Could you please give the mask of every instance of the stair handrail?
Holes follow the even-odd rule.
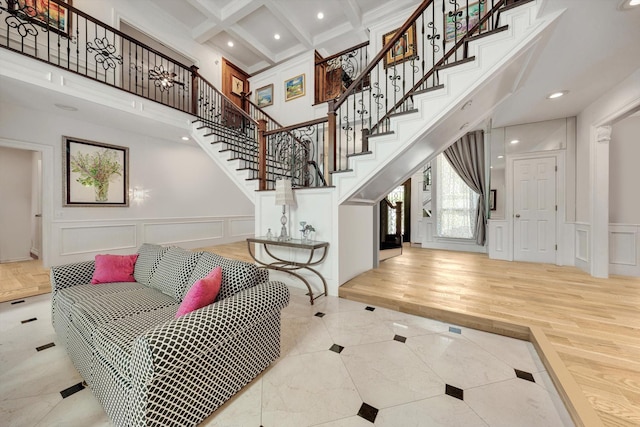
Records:
[[[397,41],[404,36],[405,32],[412,26],[414,22],[426,9],[435,0],[424,0],[399,29],[397,30],[395,34],[383,47],[359,76],[359,77],[354,80],[344,93],[337,99],[329,101],[329,110],[328,114],[334,114],[350,95],[354,93],[356,89],[362,85],[365,78],[378,64],[393,47]]]
[[[199,85],[195,84],[196,77],[203,82],[211,89],[216,93],[234,110],[248,120],[257,126],[258,121],[253,118],[246,112],[236,105],[232,100],[219,90],[205,78],[197,71],[197,67],[192,67],[193,76],[194,84],[193,83],[192,88],[194,95],[195,95],[199,89]],[[193,111],[193,114],[200,119],[207,122],[207,118],[199,116],[197,111]],[[194,104],[198,99],[194,96]]]
[[[424,76],[420,78],[416,84],[392,107],[388,111],[372,128],[370,133],[378,127],[380,123],[389,118],[400,107],[409,99],[413,97],[415,92],[435,73],[437,69],[445,64],[451,56],[452,56],[463,46],[465,47],[465,51],[464,55],[466,58],[467,54],[466,49],[469,38],[473,37],[475,32],[485,24],[488,20],[492,18],[494,14],[498,14],[502,6],[507,3],[508,0],[497,0],[497,3],[493,4],[492,8],[484,14],[484,15],[474,26],[469,29],[465,35],[460,38],[443,56],[440,60],[431,67]]]

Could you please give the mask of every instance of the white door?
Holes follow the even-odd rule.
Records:
[[[514,221],[514,260],[519,261],[550,263],[556,263],[556,215],[557,211],[556,198],[556,157],[546,157],[544,158],[514,160],[513,207]]]

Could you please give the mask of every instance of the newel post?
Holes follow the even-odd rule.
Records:
[[[332,173],[335,169],[336,160],[335,156],[336,150],[336,137],[337,133],[336,124],[336,117],[337,115],[334,108],[335,100],[333,99],[328,101],[328,134],[324,144],[324,156],[323,163],[325,179],[328,187],[332,185]]]
[[[198,78],[197,80],[198,74],[198,67],[194,65],[190,66],[191,74],[191,113],[198,116]]]
[[[267,146],[267,138],[265,135],[267,128],[267,121],[264,119],[260,119],[258,122],[258,170],[259,186],[259,190],[266,190],[266,168]]]

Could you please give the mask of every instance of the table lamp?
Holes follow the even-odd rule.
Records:
[[[281,233],[277,240],[281,241],[287,241],[291,240],[286,226],[287,222],[286,211],[286,206],[295,206],[295,202],[291,185],[291,180],[287,179],[281,179],[276,181],[276,186],[275,205],[282,205],[282,210],[281,225],[282,223]]]

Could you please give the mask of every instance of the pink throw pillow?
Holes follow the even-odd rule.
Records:
[[[135,282],[135,279],[133,275],[136,261],[138,257],[138,253],[133,255],[95,255],[95,271],[91,283],[94,284],[118,282]]]
[[[205,277],[196,281],[186,294],[175,316],[177,318],[189,313],[193,311],[206,306],[214,302],[220,290],[222,277],[222,271],[220,266],[215,268]]]

